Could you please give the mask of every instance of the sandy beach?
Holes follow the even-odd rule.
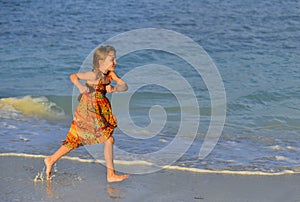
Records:
[[[300,36],[300,0],[252,1],[189,0],[179,1],[157,1],[151,0],[129,1],[27,1],[6,0],[0,2],[0,70],[0,202],[95,202],[119,201],[132,202],[160,202],[300,202]],[[116,50],[115,73],[128,85],[127,92],[106,93],[118,123],[113,134],[115,141],[114,148],[115,170],[133,174],[125,182],[107,183],[103,148],[104,144],[87,144],[69,153],[58,161],[52,172],[54,176],[51,181],[44,180],[43,172],[45,155],[51,155],[59,148],[69,132],[78,104],[79,89],[70,79],[70,75],[96,70],[100,61],[94,61],[93,52],[102,45],[112,45]],[[98,120],[88,121],[91,117],[79,113],[88,124],[81,124],[90,132],[104,130]],[[102,98],[105,93],[104,89],[96,97],[106,102],[100,114],[107,114],[108,103]],[[97,75],[105,80],[105,72],[103,66]],[[91,98],[97,93],[89,87]],[[85,83],[83,74],[79,74],[80,82]],[[112,81],[112,87],[121,82]],[[97,83],[93,78],[88,83]],[[86,106],[95,106],[93,101]],[[118,91],[125,88],[112,88]]]
[[[141,175],[132,175],[126,181],[118,183],[107,183],[105,177],[105,167],[97,163],[84,163],[65,159],[61,159],[57,164],[56,168],[55,177],[50,181],[40,181],[34,182],[35,177],[43,168],[43,158],[34,158],[15,156],[0,156],[0,166],[1,170],[0,177],[1,201],[92,201],[229,201],[267,201],[271,202],[278,201],[300,201],[300,174],[273,176],[253,176],[222,174],[208,174],[171,170],[162,170],[156,173]]]

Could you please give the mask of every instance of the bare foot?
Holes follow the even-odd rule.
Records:
[[[44,161],[46,168],[46,176],[47,180],[50,180],[51,179],[51,175],[52,165],[49,158],[50,157],[46,158],[45,157]]]
[[[107,181],[110,182],[120,182],[128,178],[129,176],[129,174],[124,175],[120,175],[113,173],[115,174],[108,175],[107,177]]]

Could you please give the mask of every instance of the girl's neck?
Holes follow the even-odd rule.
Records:
[[[108,74],[108,70],[100,67],[99,69],[101,73],[104,73],[102,74],[106,75]]]

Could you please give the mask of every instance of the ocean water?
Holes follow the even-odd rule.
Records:
[[[191,85],[199,104],[201,119],[196,136],[188,150],[172,164],[173,168],[222,172],[227,171],[247,173],[256,172],[269,173],[300,172],[300,9],[300,2],[296,0],[255,1],[247,2],[241,0],[231,1],[147,1],[99,2],[67,0],[63,2],[55,1],[46,3],[33,1],[0,1],[0,83],[0,153],[23,153],[35,155],[49,155],[57,149],[68,131],[72,119],[73,103],[72,105],[73,86],[69,79],[69,75],[79,71],[86,57],[99,45],[110,38],[131,30],[149,28],[172,30],[190,38],[202,46],[215,63],[224,84],[226,95],[226,120],[222,134],[212,152],[203,159],[199,158],[199,150],[206,136],[211,117],[210,95],[205,84],[192,67],[173,55],[153,50],[142,50],[119,58],[116,72],[121,77],[136,67],[149,64],[165,65],[179,72]],[[154,84],[140,87],[131,98],[130,105],[130,116],[134,123],[145,130],[139,131],[123,131],[119,129],[115,130],[116,146],[134,154],[143,154],[158,151],[170,144],[178,132],[182,113],[186,113],[189,109],[182,109],[176,97],[167,89]],[[150,107],[158,105],[165,109],[167,120],[161,131],[154,136],[146,129],[150,122],[149,113]],[[88,151],[83,147],[68,154],[84,159],[93,158]],[[169,78],[161,72],[148,72],[154,78],[159,74]],[[125,160],[135,162],[140,160],[137,155]],[[196,112],[189,115],[190,121],[194,120]],[[138,133],[138,139],[127,135]],[[116,156],[116,160],[124,160],[124,156]],[[118,117],[121,125],[123,117]],[[191,138],[189,133],[184,138]]]

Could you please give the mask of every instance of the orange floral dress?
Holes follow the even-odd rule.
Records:
[[[106,86],[110,84],[112,78],[108,77],[106,83],[102,82],[100,79],[98,84],[86,84],[90,90],[90,93],[82,94],[80,100],[79,104],[74,114],[74,117],[69,131],[67,135],[66,140],[62,142],[62,145],[72,149],[76,148],[80,146],[94,144],[99,144],[104,142],[111,136],[113,132],[115,127],[117,127],[117,122],[115,117],[112,113],[111,105],[109,100],[106,96]]]

